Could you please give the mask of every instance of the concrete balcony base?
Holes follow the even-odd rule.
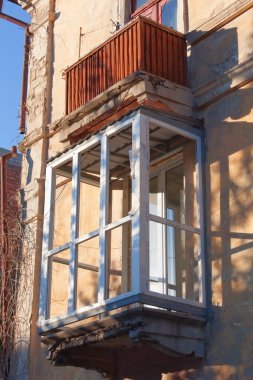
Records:
[[[48,348],[48,358],[57,366],[73,366],[96,370],[107,377],[115,379],[125,377],[135,379],[139,370],[142,377],[144,365],[152,379],[156,379],[156,374],[197,367],[203,359],[204,355],[205,320],[201,317],[143,307],[129,310],[103,318],[97,322],[71,330],[69,325],[66,335],[46,337],[52,341],[56,341]]]

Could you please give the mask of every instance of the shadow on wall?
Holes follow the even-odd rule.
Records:
[[[204,367],[197,370],[192,369],[164,375],[162,380],[214,380],[218,379],[227,380],[248,380],[253,379],[253,367],[252,363],[253,349],[253,193],[253,87],[251,83],[218,100],[207,108],[203,113],[207,145],[205,182],[206,186],[207,248],[208,267],[209,309],[210,322],[207,340],[207,354]],[[222,30],[202,41],[193,50],[193,54],[191,58],[191,84],[196,88],[213,81],[232,84],[226,73],[238,64],[238,52],[236,28]]]
[[[253,257],[252,253],[253,241],[253,108],[251,99],[253,99],[253,86],[249,85],[234,92],[211,105],[204,113],[208,150],[206,154],[206,182],[207,248],[209,284],[209,313],[212,317],[207,342],[207,355],[204,367],[202,362],[188,358],[168,358],[162,351],[155,355],[153,351],[138,347],[126,356],[120,352],[115,361],[121,370],[116,379],[151,380],[216,380],[253,379],[252,359],[253,355],[253,270]],[[192,82],[199,85],[220,78],[227,80],[225,73],[238,64],[238,46],[236,28],[221,30],[198,44],[191,60],[191,72]]]
[[[222,29],[212,34],[195,45],[192,46],[191,55],[189,59],[189,78],[190,86],[194,91],[208,84],[221,78],[225,82],[227,81],[226,74],[227,72],[237,66],[239,62],[238,55],[238,39],[237,28],[230,28],[228,29]],[[199,36],[200,38],[203,32],[199,31]],[[195,35],[197,39],[199,37]]]

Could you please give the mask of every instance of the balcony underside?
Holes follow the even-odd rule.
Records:
[[[67,330],[59,335],[53,333],[45,339],[45,343],[54,342],[49,349],[49,359],[57,366],[73,366],[96,370],[115,379],[114,374],[118,365],[123,370],[122,376],[131,378],[138,375],[138,371],[145,366],[146,370],[155,379],[156,373],[175,371],[198,366],[204,355],[204,335],[205,323],[203,318],[190,316],[179,313],[137,307],[137,308],[126,311],[101,319],[97,322]]]

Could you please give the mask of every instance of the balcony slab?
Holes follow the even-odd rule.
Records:
[[[192,368],[199,365],[204,356],[205,318],[185,314],[144,307],[138,307],[111,315],[84,326],[75,327],[53,333],[43,339],[45,343],[52,343],[48,350],[48,358],[57,366],[74,366],[97,370],[105,375],[115,379],[114,374],[118,362],[124,362],[126,372],[124,376],[132,376],[137,367],[133,365],[138,357],[140,365],[145,362],[147,367],[155,361],[156,365],[156,370],[166,372],[180,368]]]
[[[192,125],[198,124],[194,117],[195,113],[193,105],[193,97],[190,89],[175,83],[144,72],[135,72],[114,85],[92,100],[61,119],[53,123],[50,127],[50,133],[53,134],[57,133],[58,141],[65,143],[69,141],[74,142],[102,128],[124,116],[130,112],[144,105],[151,109],[158,110],[177,118]]]

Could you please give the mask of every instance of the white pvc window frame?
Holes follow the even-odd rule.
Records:
[[[205,275],[204,242],[203,200],[202,179],[202,133],[197,129],[153,112],[140,109],[112,125],[65,153],[48,164],[46,174],[46,182],[42,260],[40,295],[40,307],[38,324],[40,333],[69,324],[82,319],[137,302],[154,306],[201,315],[205,315]],[[199,228],[188,227],[180,223],[149,215],[149,128],[150,122],[196,141],[197,153],[197,187],[198,221]],[[199,268],[201,288],[201,303],[177,298],[173,296],[156,293],[149,290],[149,220],[190,231],[200,235],[200,247]],[[132,156],[131,160],[132,190],[132,208],[126,216],[112,223],[106,224],[109,206],[109,137],[132,125]],[[100,190],[100,206],[99,229],[83,236],[77,238],[77,227],[79,188],[78,184],[80,167],[80,154],[98,143],[101,143]],[[131,221],[132,260],[131,265],[131,291],[119,295],[110,299],[106,299],[107,276],[106,259],[106,232],[124,224]],[[98,302],[94,304],[76,310],[77,244],[88,240],[99,235],[100,249]],[[71,219],[75,222],[71,224],[71,241],[61,246],[51,249],[53,218],[53,209],[55,182],[54,170],[68,160],[72,159],[72,184]],[[70,252],[68,297],[68,314],[49,319],[48,313],[50,298],[50,257],[68,248]]]

